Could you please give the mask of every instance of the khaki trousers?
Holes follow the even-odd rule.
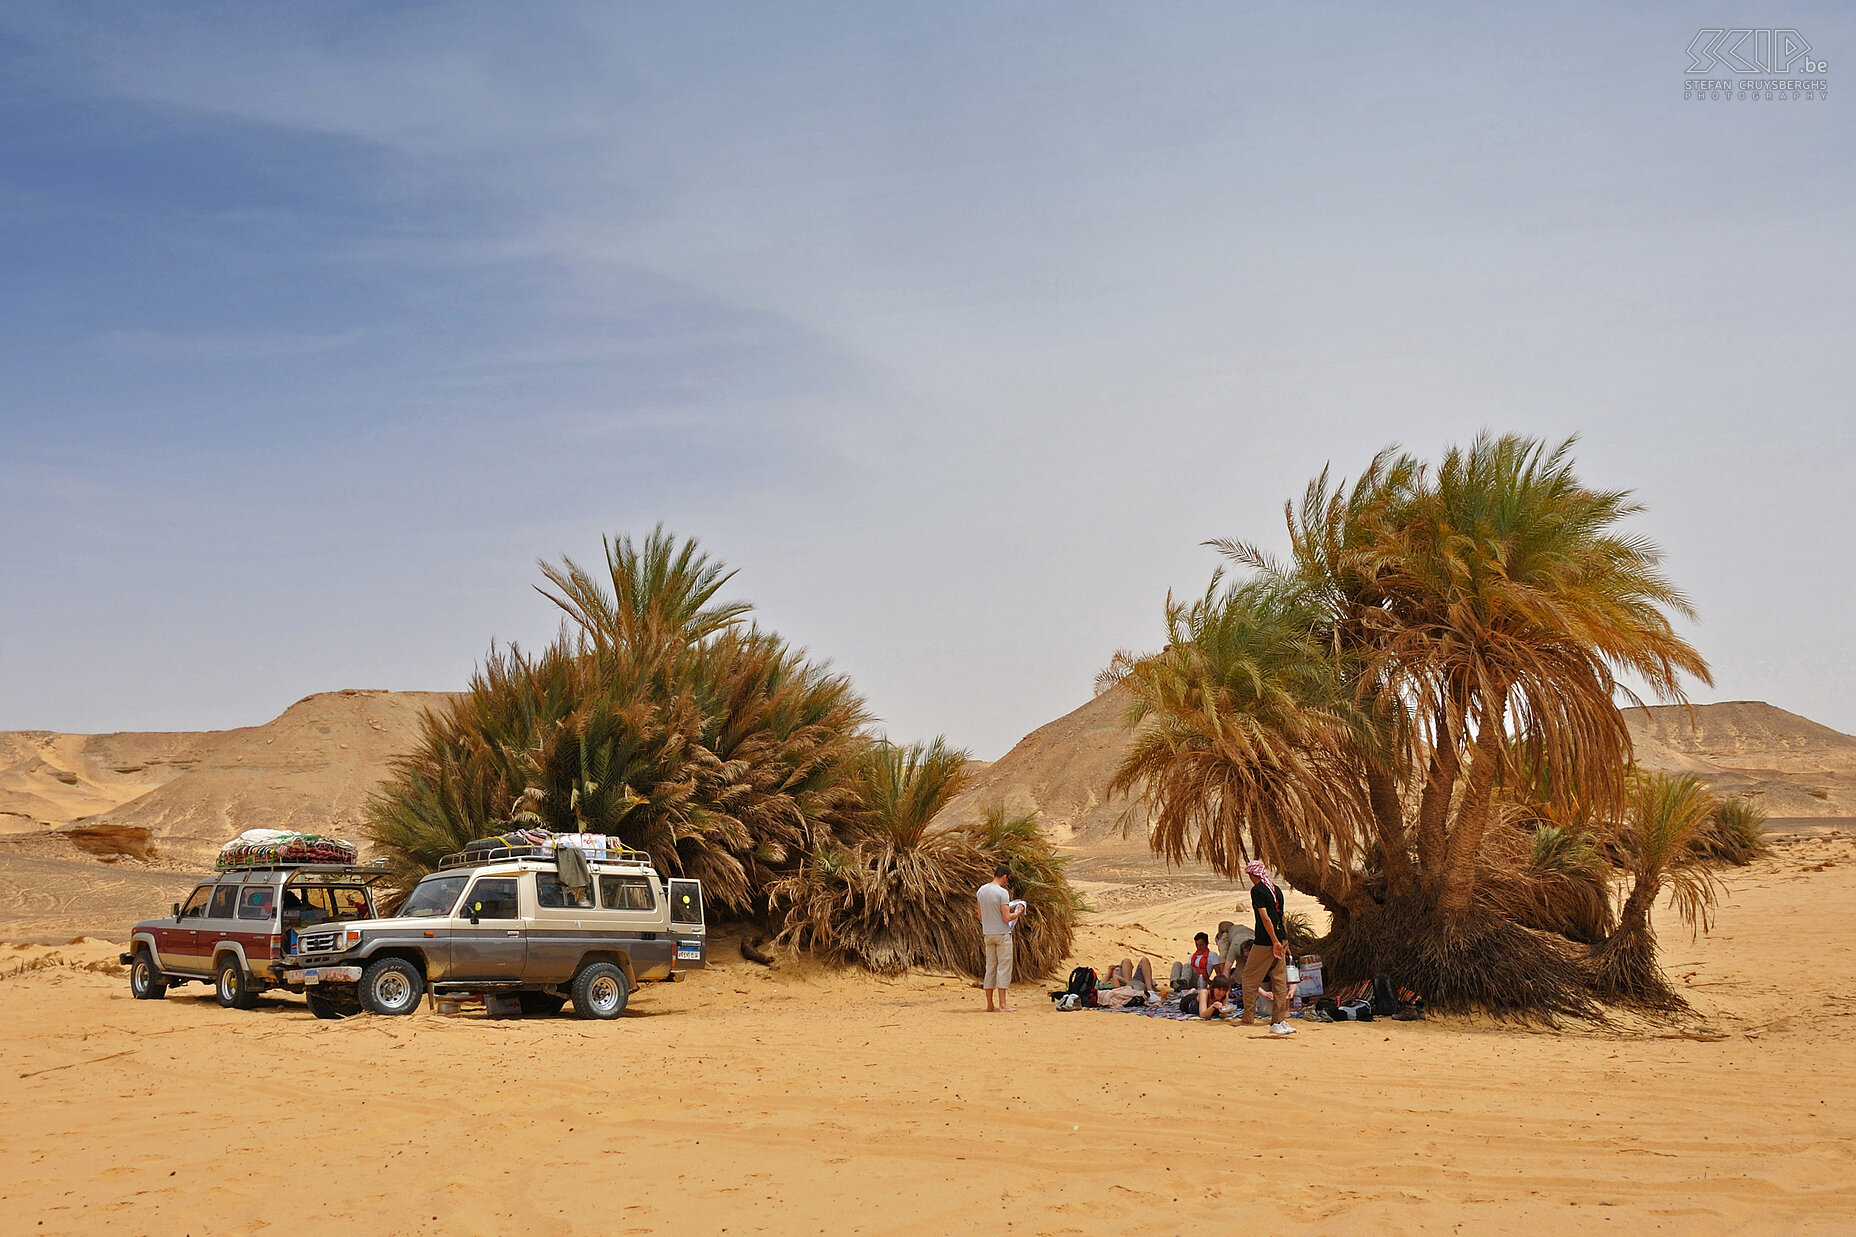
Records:
[[[1285,960],[1276,958],[1266,939],[1255,942],[1247,961],[1242,978],[1244,1004],[1242,1022],[1248,1025],[1254,1024],[1255,1002],[1266,980],[1270,985],[1273,1004],[1273,1016],[1276,1021],[1287,1021],[1290,1009]]]
[[[986,989],[1006,989],[1011,985],[1013,962],[1013,939],[1010,933],[1000,934],[985,934],[983,946],[985,965],[982,987]]]

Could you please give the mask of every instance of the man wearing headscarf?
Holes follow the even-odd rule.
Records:
[[[1284,901],[1282,891],[1271,879],[1262,860],[1252,860],[1245,865],[1245,872],[1252,877],[1251,901],[1255,917],[1255,945],[1250,951],[1243,975],[1243,1024],[1253,1026],[1256,999],[1264,983],[1269,982],[1272,998],[1273,1019],[1270,1029],[1276,1035],[1293,1035],[1296,1029],[1287,1022],[1290,1004],[1286,971],[1286,929],[1284,925]]]

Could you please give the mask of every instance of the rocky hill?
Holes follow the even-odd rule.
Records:
[[[1856,739],[1761,701],[1692,706],[1656,706],[1626,711],[1638,762],[1649,769],[1700,774],[1717,793],[1748,795],[1774,818],[1856,817]],[[989,805],[1002,802],[1013,813],[1036,811],[1059,844],[1072,853],[1083,875],[1108,874],[1137,866],[1146,859],[1145,816],[1135,807],[1125,839],[1120,828],[1129,803],[1108,796],[1106,787],[1129,741],[1122,720],[1128,703],[1125,691],[1116,688],[1036,730],[984,770],[944,812],[941,820],[951,823],[977,818]]]
[[[218,732],[84,736],[23,732],[0,732],[0,829],[13,834],[59,832],[98,857],[124,855],[194,861],[210,856],[222,842],[247,828],[270,827],[328,831],[356,838],[366,798],[386,775],[389,758],[416,743],[421,713],[448,700],[446,694],[351,690],[310,695],[264,725]]]

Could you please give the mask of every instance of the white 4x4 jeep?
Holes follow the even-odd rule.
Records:
[[[557,1013],[570,998],[581,1017],[604,1020],[619,1017],[639,982],[671,980],[681,971],[705,966],[705,929],[700,882],[689,878],[660,879],[646,854],[624,847],[585,853],[591,882],[577,889],[564,882],[555,850],[543,847],[507,847],[449,856],[439,869],[420,880],[392,917],[303,929],[288,943],[283,978],[288,986],[305,992],[318,1016],[339,1017],[363,1009],[390,1016],[413,1012],[422,996],[514,995],[525,1013]]]

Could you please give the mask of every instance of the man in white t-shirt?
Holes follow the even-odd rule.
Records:
[[[1013,924],[1024,914],[1023,903],[1012,903],[1006,884],[1009,877],[1009,868],[1002,864],[995,869],[994,879],[977,890],[977,907],[982,929],[985,967],[982,985],[986,992],[987,1012],[1013,1012],[1006,1002],[1006,992],[1011,982],[1013,958],[1012,935]],[[994,990],[999,993],[996,1011],[994,1004]]]

